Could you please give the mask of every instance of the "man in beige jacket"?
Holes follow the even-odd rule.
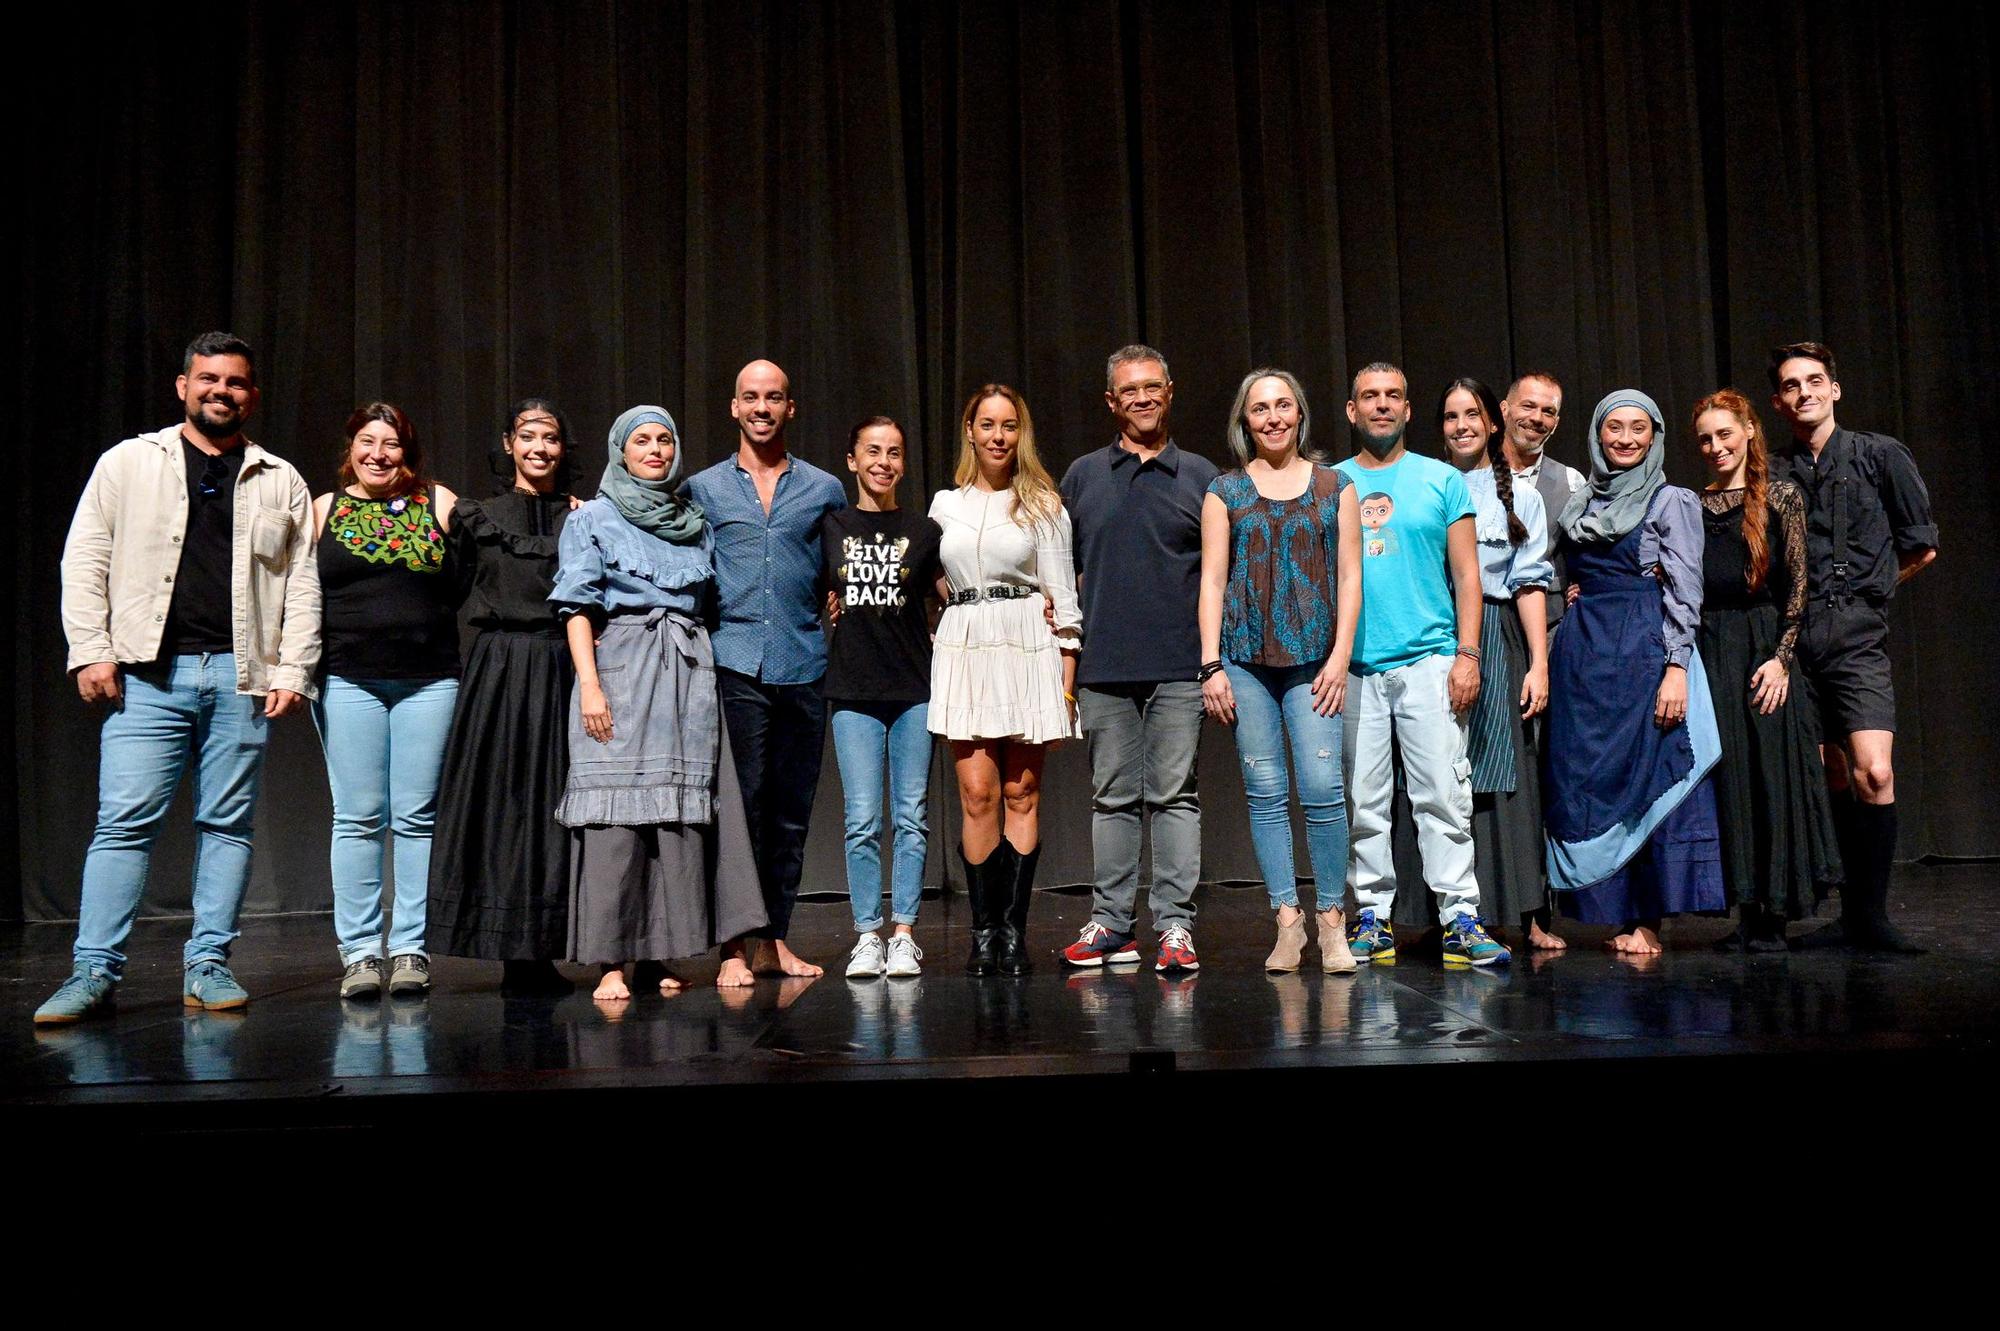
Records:
[[[225,965],[250,871],[252,826],[269,721],[304,707],[320,656],[320,599],[308,487],[296,469],[245,439],[242,426],[257,403],[253,350],[239,338],[214,331],[190,342],[176,386],[186,422],[124,441],[102,454],[76,510],[62,560],[62,613],[71,671],[84,702],[108,706],[100,741],[100,804],[85,864],[73,974],[34,1015],[37,1025],[72,1022],[109,1012],[126,958],[121,950],[140,903],[152,848],[182,775],[193,765],[196,831],[192,935],[184,950],[184,1003],[193,1008],[240,1009],[250,998]]]

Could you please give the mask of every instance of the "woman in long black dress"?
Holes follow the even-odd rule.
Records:
[[[1787,921],[1810,915],[1840,870],[1830,804],[1820,765],[1812,710],[1792,696],[1791,676],[1795,647],[1807,602],[1804,495],[1789,480],[1772,480],[1764,434],[1750,401],[1731,388],[1702,398],[1694,410],[1694,432],[1711,478],[1699,497],[1704,511],[1703,604],[1698,644],[1708,672],[1721,740],[1721,757],[1714,774],[1726,882],[1740,915],[1738,929],[1719,945],[1730,950],[1782,951]]]
[[[500,446],[514,482],[509,491],[486,500],[458,502],[452,535],[455,553],[471,582],[470,621],[479,631],[467,663],[446,748],[430,871],[429,948],[448,955],[503,961],[505,988],[517,992],[571,990],[553,962],[567,953],[570,837],[553,819],[567,777],[568,707],[573,672],[556,607],[547,602],[557,567],[558,537],[571,509],[568,434],[560,409],[546,398],[527,398],[512,407]]]

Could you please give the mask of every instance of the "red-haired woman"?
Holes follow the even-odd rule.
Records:
[[[1715,780],[1724,867],[1729,889],[1740,910],[1740,926],[1721,946],[1760,952],[1784,950],[1786,921],[1807,915],[1840,872],[1830,808],[1817,754],[1811,709],[1793,697],[1792,660],[1807,600],[1804,496],[1789,480],[1772,480],[1764,432],[1748,399],[1731,388],[1704,397],[1694,408],[1694,436],[1708,467],[1709,482],[1701,494],[1705,528],[1703,609],[1698,638],[1723,743]]]
[[[414,427],[398,407],[376,401],[353,412],[339,466],[340,489],[314,500],[323,599],[324,687],[313,711],[327,761],[334,816],[331,855],[336,935],[344,970],[339,993],[350,1001],[378,998],[386,984],[392,993],[420,995],[430,986],[426,934],[429,865],[438,783],[460,675],[456,608],[464,596],[445,540],[456,496],[428,478]],[[386,934],[381,901],[384,840],[392,834],[395,899]]]

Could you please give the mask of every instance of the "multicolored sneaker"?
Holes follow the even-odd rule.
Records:
[[[1065,948],[1062,955],[1067,964],[1085,967],[1095,967],[1108,964],[1137,964],[1140,960],[1140,954],[1132,935],[1116,934],[1093,921],[1083,927],[1076,942]]]
[[[109,1015],[115,1010],[116,982],[107,970],[87,962],[77,962],[69,978],[33,1014],[34,1025],[61,1025]]]
[[[202,1008],[212,1011],[236,1010],[246,1007],[251,997],[220,960],[204,959],[186,968],[184,972],[184,1006]]]
[[[1443,945],[1443,961],[1448,966],[1487,966],[1507,963],[1511,957],[1510,950],[1490,936],[1479,918],[1470,914],[1459,914],[1449,925]]]
[[[1393,961],[1397,952],[1393,935],[1389,928],[1379,923],[1373,909],[1363,909],[1357,913],[1355,920],[1349,928],[1349,949],[1354,960],[1361,963]]]
[[[1200,964],[1188,928],[1178,923],[1168,927],[1160,937],[1154,969],[1161,972],[1198,970]]]

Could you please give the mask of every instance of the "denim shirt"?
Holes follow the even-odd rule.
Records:
[[[563,526],[558,544],[559,566],[548,600],[558,606],[560,617],[593,608],[610,617],[662,609],[693,618],[701,615],[712,575],[712,533],[705,527],[698,542],[679,546],[653,536],[630,524],[607,498],[589,500],[570,514]]]
[[[778,686],[819,682],[827,668],[827,641],[821,625],[822,570],[820,523],[827,513],[847,506],[845,489],[831,474],[792,454],[777,481],[767,515],[752,479],[733,455],[703,470],[688,481],[687,492],[703,508],[713,533],[714,564],[720,603],[720,622],[712,637],[717,666]]]

